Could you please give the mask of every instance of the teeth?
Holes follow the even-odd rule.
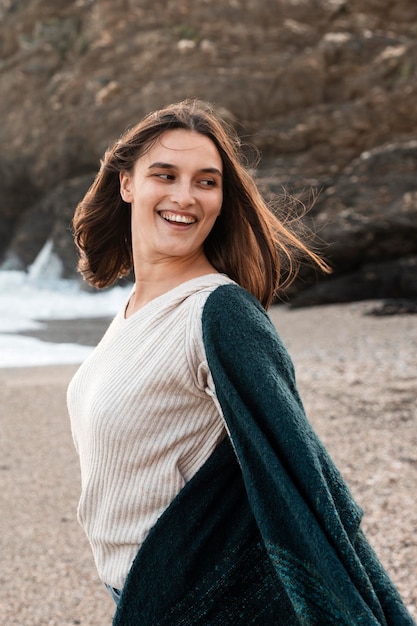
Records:
[[[168,212],[161,212],[161,217],[168,221],[173,222],[188,224],[191,224],[195,222],[195,218],[192,217],[179,214],[176,214]]]

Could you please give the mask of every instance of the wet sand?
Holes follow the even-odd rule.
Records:
[[[417,315],[402,315],[375,317],[366,315],[373,303],[361,303],[289,311],[286,307],[275,307],[270,313],[295,362],[299,386],[310,419],[343,473],[353,493],[365,512],[364,529],[413,614],[417,617],[417,510],[414,502],[417,489]],[[1,444],[0,457],[1,531],[0,538],[2,554],[0,608],[1,621],[8,626],[33,626],[79,624],[86,626],[104,626],[111,623],[113,605],[97,576],[88,543],[76,520],[76,509],[79,492],[79,472],[78,461],[72,442],[65,400],[66,387],[77,366],[53,366],[49,367],[0,369],[0,406]],[[52,341],[79,341],[93,345],[105,330],[108,320],[50,323],[42,338]]]

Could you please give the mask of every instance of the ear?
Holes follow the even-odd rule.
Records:
[[[123,200],[127,203],[131,203],[133,200],[133,196],[131,188],[132,188],[132,179],[130,173],[126,171],[122,171],[119,173],[120,189],[120,194]]]

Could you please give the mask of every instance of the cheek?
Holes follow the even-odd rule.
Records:
[[[145,212],[149,213],[151,211],[156,207],[163,197],[160,190],[156,189],[153,185],[141,185],[141,187],[137,194],[133,194],[133,202],[135,209],[139,212]]]
[[[221,190],[218,195],[211,201],[210,210],[215,217],[216,217],[220,214],[223,202],[223,194]]]
[[[217,202],[212,204],[212,206],[208,215],[208,226],[209,226],[208,230],[211,231],[216,221],[220,215],[221,213],[222,204],[221,202]]]

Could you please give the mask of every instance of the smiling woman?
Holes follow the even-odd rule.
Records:
[[[302,259],[325,271],[329,270],[324,261],[296,236],[274,215],[261,196],[254,181],[244,166],[244,158],[238,135],[204,102],[186,101],[149,114],[111,146],[104,156],[100,170],[92,186],[78,206],[74,218],[74,239],[80,251],[79,269],[88,282],[99,288],[111,285],[119,278],[130,273],[134,263],[133,240],[140,228],[132,227],[131,203],[121,196],[120,179],[133,181],[135,169],[142,170],[146,159],[147,167],[154,164],[157,168],[148,172],[178,190],[178,172],[172,157],[179,158],[181,151],[177,142],[188,134],[189,146],[184,146],[183,161],[189,148],[198,151],[203,176],[199,179],[198,187],[213,187],[219,192],[221,183],[222,201],[221,210],[204,242],[204,251],[208,262],[216,271],[227,275],[252,293],[264,306],[268,306],[275,294],[286,289],[295,277]],[[164,156],[149,160],[148,153],[155,149],[161,150]],[[140,267],[134,267],[135,279],[139,278]],[[181,194],[191,190],[180,184]]]
[[[204,243],[221,211],[223,198],[222,185],[222,163],[218,150],[209,138],[193,131],[175,129],[164,132],[143,156],[136,161],[132,171],[121,171],[120,176],[120,192],[123,200],[131,205],[132,225],[131,232],[134,270],[136,285],[126,313],[131,314],[152,299],[186,280],[217,271],[207,258],[204,249]]]
[[[79,269],[94,286],[105,287],[134,268],[135,284],[129,299],[115,317],[100,343],[79,369],[68,388],[68,404],[74,441],[80,457],[82,485],[78,516],[92,546],[98,572],[117,604],[114,625],[162,626],[317,625],[403,626],[413,624],[397,593],[360,530],[361,512],[324,448],[309,425],[296,386],[292,363],[265,310],[276,293],[292,282],[302,256],[325,271],[328,266],[276,218],[270,210],[244,166],[238,138],[205,104],[195,101],[176,104],[149,115],[110,148],[93,185],[77,208],[74,218],[75,241],[80,251]]]

